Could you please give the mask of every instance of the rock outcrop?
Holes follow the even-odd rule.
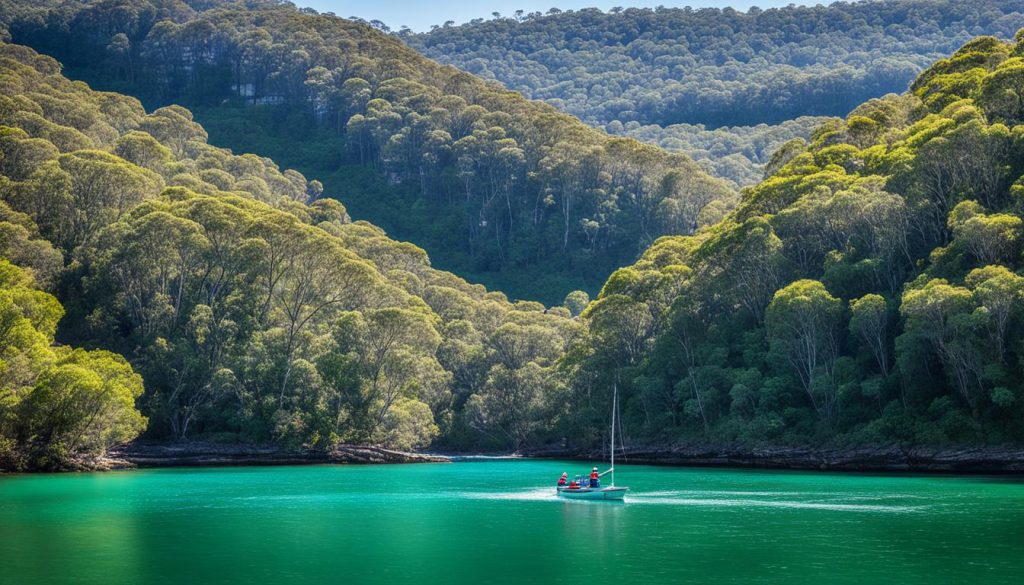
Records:
[[[830,448],[795,447],[757,447],[716,444],[682,444],[669,447],[632,447],[620,456],[622,463],[664,465],[855,471],[894,471],[952,473],[1024,473],[1024,448],[1015,447],[905,448],[895,445],[870,447]],[[607,453],[585,453],[556,448],[523,453],[528,456],[552,458],[565,457],[595,459],[607,458]]]
[[[221,444],[198,442],[158,444],[133,443],[112,449],[108,455],[106,468],[208,466],[255,465],[289,465],[335,463],[351,463],[356,464],[448,462],[447,457],[397,451],[375,446],[351,445],[340,445],[329,451],[311,450],[290,450],[270,445]]]

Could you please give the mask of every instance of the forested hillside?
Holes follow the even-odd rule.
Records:
[[[818,116],[802,116],[779,124],[759,124],[755,126],[726,126],[710,129],[701,124],[676,124],[664,127],[653,124],[641,126],[635,123],[620,126],[612,123],[609,130],[673,151],[684,152],[714,175],[728,181],[738,188],[755,185],[764,178],[765,170],[774,153],[785,144],[795,140],[806,144],[814,130],[831,118]]]
[[[1024,207],[1024,29],[1013,44],[981,36],[920,74],[907,94],[868,101],[844,119],[818,129],[809,146],[782,149],[769,165],[771,176],[746,194],[738,208],[720,223],[693,236],[661,238],[635,265],[616,271],[584,314],[589,331],[564,358],[577,401],[599,389],[607,395],[616,379],[625,398],[627,426],[649,443],[662,444],[687,440],[771,444],[937,445],[1018,442],[1024,440],[1024,263],[1021,249]]]
[[[510,14],[457,26],[450,22],[422,35],[401,30],[400,36],[428,56],[488,79],[495,79],[530,98],[544,100],[614,134],[634,136],[641,125],[644,140],[669,145],[706,162],[722,176],[743,185],[759,182],[763,160],[755,153],[762,148],[722,134],[715,148],[707,149],[708,135],[689,125],[704,125],[707,129],[780,123],[803,116],[844,116],[861,102],[893,92],[902,93],[917,73],[973,37],[986,34],[1008,39],[1024,24],[1024,7],[1016,0],[884,0],[762,10],[666,8],[615,8],[605,13],[595,9]],[[790,138],[779,136],[767,150],[773,150]],[[725,155],[737,155],[729,166],[717,162]],[[808,137],[814,125],[803,124],[801,137]],[[701,150],[711,150],[712,157],[703,158]]]
[[[423,245],[445,268],[472,275],[518,296],[558,303],[572,288],[596,288],[616,267],[633,261],[644,247],[663,234],[691,233],[698,225],[717,221],[734,202],[732,189],[710,177],[687,157],[597,131],[546,104],[532,101],[456,69],[426,59],[395,38],[369,26],[271,1],[245,3],[165,0],[42,1],[1,0],[0,12],[14,42],[29,45],[62,61],[73,74],[96,85],[134,95],[153,106],[179,103],[193,107],[218,144],[272,156],[279,162],[322,178],[328,195],[340,197],[353,214],[382,226],[396,237]]]
[[[0,257],[0,407],[0,458],[4,466],[53,466],[70,456],[97,452],[137,434],[146,426],[133,401],[148,419],[150,439],[213,438],[326,448],[340,441],[377,443],[402,448],[422,447],[443,436],[444,444],[482,447],[518,441],[516,413],[529,412],[529,424],[552,419],[562,397],[551,371],[580,326],[567,308],[546,309],[537,302],[509,303],[504,296],[432,268],[423,249],[389,239],[371,224],[350,221],[342,204],[321,197],[321,184],[252,154],[239,156],[207,144],[205,130],[179,105],[146,113],[137,99],[91,89],[61,76],[59,63],[19,45],[0,45]],[[51,346],[56,332],[58,341],[118,352],[128,358],[146,386],[120,356]],[[585,293],[574,293],[566,302],[576,314],[588,303]]]
[[[659,446],[688,442],[752,445],[973,445],[1024,442],[1024,218],[1024,30],[1011,42],[981,36],[920,73],[907,93],[869,100],[844,119],[828,120],[805,141],[790,140],[765,163],[766,177],[729,211],[720,201],[678,211],[712,222],[691,234],[660,237],[634,263],[613,273],[594,302],[577,290],[555,308],[507,297],[432,267],[426,252],[350,215],[321,183],[263,157],[212,147],[207,131],[186,108],[174,104],[147,112],[138,99],[65,79],[59,63],[24,46],[0,43],[0,360],[0,466],[55,467],[141,433],[158,440],[201,438],[326,449],[341,442],[366,442],[404,448],[504,449],[555,446],[586,450],[605,443],[612,388],[620,389],[627,442]],[[599,204],[643,234],[642,218],[673,217],[673,206],[692,204],[690,188],[706,176],[681,172],[662,151],[603,136],[546,107],[485,86],[447,67],[416,72],[481,89],[480,103],[520,105],[513,113],[462,104],[453,111],[481,108],[460,142],[516,128],[518,138],[495,138],[496,157],[455,176],[470,201],[486,188],[517,219],[514,194],[551,197],[537,224],[566,238],[559,210]],[[213,18],[228,31],[234,22],[258,39],[266,29],[316,43],[316,26],[366,35],[375,50],[409,51],[393,40],[358,24],[258,3],[250,12],[234,7],[152,26],[132,75],[153,79],[126,87],[181,88],[189,100],[204,97],[201,54],[222,54],[208,45]],[[318,115],[291,106],[245,105],[237,96],[211,106],[224,124],[271,136],[275,125],[325,133],[324,142],[352,148],[353,135],[366,137],[367,166],[414,190],[385,153],[405,139],[375,137],[302,124]],[[401,102],[412,108],[386,115],[398,136],[412,136],[420,116],[451,126],[453,109],[438,112],[430,85],[408,95],[371,75],[378,83],[375,96],[346,125]],[[59,43],[101,28],[79,8],[22,12],[11,28],[54,32],[38,43]],[[538,163],[506,176],[492,166],[515,150],[539,154]],[[400,209],[412,224],[430,223],[424,204]],[[259,82],[276,93],[292,82],[268,73]],[[559,134],[568,142],[530,142],[533,132]],[[114,9],[101,22],[139,22]],[[415,178],[444,182],[450,168]],[[310,143],[280,144],[307,156]],[[183,34],[151,41],[160,28]],[[556,183],[536,192],[538,175]],[[612,204],[630,200],[632,217]]]

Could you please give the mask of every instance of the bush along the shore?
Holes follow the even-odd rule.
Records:
[[[103,350],[88,351],[53,345],[55,329],[64,312],[56,297],[35,288],[31,271],[19,268],[0,258],[0,469],[61,469],[79,458],[102,455],[110,446],[133,439],[145,428],[147,421],[135,407],[135,400],[144,393],[142,380],[122,356]]]

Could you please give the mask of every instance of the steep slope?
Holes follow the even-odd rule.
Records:
[[[632,428],[645,440],[659,444],[693,440],[723,443],[846,445],[957,445],[1024,441],[1024,328],[1024,264],[1021,253],[1024,218],[1024,29],[1012,44],[981,36],[920,74],[907,94],[868,101],[843,120],[817,130],[809,147],[781,150],[770,165],[772,176],[745,194],[740,206],[720,223],[691,237],[663,237],[633,266],[616,271],[585,315],[589,334],[568,353],[576,400],[593,400],[593,388],[609,388],[617,380]]]
[[[95,84],[133,94],[156,106],[176,101],[193,107],[219,144],[256,151],[323,178],[329,194],[338,194],[354,214],[380,224],[398,237],[420,243],[446,268],[477,276],[519,295],[557,303],[573,288],[594,288],[616,267],[634,260],[639,252],[661,234],[689,233],[699,224],[717,220],[733,201],[733,191],[687,158],[631,140],[609,137],[546,104],[532,101],[456,69],[427,60],[394,37],[361,24],[271,1],[246,3],[109,0],[94,3],[5,1],[3,13],[14,41],[33,46],[64,61],[72,72]]]
[[[25,47],[0,43],[0,240],[0,255],[19,264],[61,300],[69,312],[57,335],[58,340],[122,353],[144,378],[145,393],[139,400],[152,438],[175,439],[199,436],[326,448],[340,441],[366,441],[410,449],[439,439],[446,444],[478,447],[518,440],[503,403],[512,399],[539,421],[560,398],[550,368],[580,327],[567,308],[546,309],[538,303],[510,303],[504,296],[432,268],[424,250],[392,240],[372,224],[351,221],[338,201],[322,198],[320,184],[253,154],[239,155],[206,144],[206,131],[179,105],[147,113],[135,98],[91,89],[61,76],[59,63]],[[25,414],[16,407],[19,388],[8,384],[7,360],[0,371],[0,439],[20,436]],[[19,305],[41,332],[37,346],[52,338],[55,319]],[[3,280],[2,313],[17,316],[8,305],[7,280]],[[21,354],[3,346],[4,360]]]
[[[494,79],[532,99],[542,99],[614,134],[622,134],[673,147],[702,161],[701,146],[709,140],[704,131],[726,126],[774,125],[803,116],[843,116],[863,101],[893,92],[902,92],[917,73],[974,36],[988,34],[1009,39],[1024,23],[1024,9],[1014,0],[884,0],[758,10],[667,8],[558,11],[509,16],[457,26],[447,24],[424,34],[399,33],[401,37],[428,56],[488,79]],[[743,185],[759,182],[757,168],[767,162],[757,157],[757,142],[734,144],[747,130],[734,137],[722,137],[707,162],[722,176]],[[715,164],[718,157],[737,154],[732,165]],[[802,123],[800,137],[807,138],[815,125]],[[766,149],[770,151],[790,138],[781,136]]]

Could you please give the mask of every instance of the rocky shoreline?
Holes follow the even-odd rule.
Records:
[[[134,443],[113,448],[104,458],[80,462],[81,469],[106,470],[143,468],[210,466],[263,466],[317,464],[372,464],[448,462],[448,457],[398,451],[375,446],[357,445],[340,445],[329,451],[309,450],[290,450],[271,445],[225,444],[198,442],[182,443]]]
[[[902,448],[898,446],[847,448],[826,448],[766,446],[760,447],[711,444],[687,444],[668,447],[637,446],[629,448],[620,456],[621,463],[675,466],[838,471],[970,474],[1024,474],[1024,447]],[[601,460],[607,457],[606,452],[574,450],[560,447],[525,450],[511,454],[411,453],[364,445],[340,445],[329,451],[291,450],[271,445],[233,444],[187,442],[183,443],[132,443],[114,448],[106,456],[76,459],[67,463],[64,471],[95,471],[143,468],[331,464],[374,464],[429,463],[502,458]]]
[[[1024,447],[903,448],[895,446],[821,449],[808,447],[752,447],[729,445],[688,444],[671,447],[642,447],[630,448],[622,455],[617,455],[623,463],[679,466],[877,472],[913,472],[967,474],[1024,474]],[[523,456],[541,458],[601,459],[608,457],[606,453],[571,451],[557,448],[523,452]]]

